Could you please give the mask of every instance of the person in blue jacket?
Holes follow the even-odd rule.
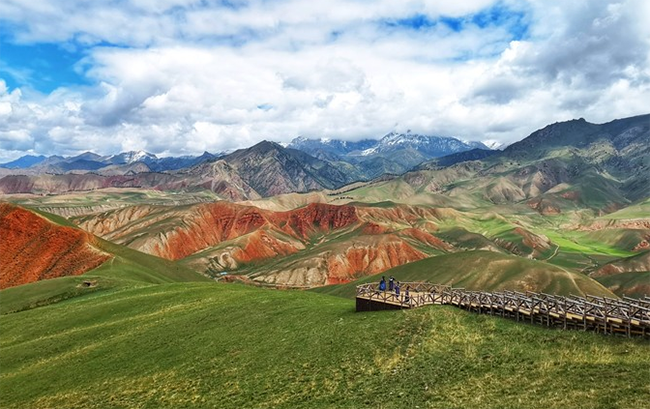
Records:
[[[379,284],[379,290],[381,291],[385,291],[386,289],[386,281],[384,276],[382,276],[382,278]]]

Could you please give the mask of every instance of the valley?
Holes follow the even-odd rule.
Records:
[[[619,295],[643,294],[646,286],[650,233],[648,177],[650,134],[649,114],[595,125],[581,119],[549,125],[501,151],[489,151],[486,146],[471,146],[454,139],[407,134],[390,134],[380,140],[355,143],[298,138],[286,147],[268,141],[229,153],[176,160],[176,168],[162,172],[136,172],[133,166],[172,163],[144,153],[126,153],[109,157],[85,154],[77,158],[25,158],[25,168],[5,165],[13,173],[0,179],[4,199],[16,204],[26,216],[31,210],[62,215],[89,244],[100,239],[179,264],[208,278],[233,280],[265,286],[307,288],[354,282],[419,260],[440,261],[447,255],[485,258],[489,254],[535,261],[546,270],[578,275],[600,287],[600,280]],[[356,172],[341,171],[340,162],[355,167],[360,158],[386,153],[395,158],[414,149],[430,157],[457,149],[448,156],[426,160],[401,175],[387,174],[367,182]],[[98,173],[79,171],[43,175],[43,166],[87,166],[90,160]],[[543,290],[520,280],[504,285],[503,289]],[[130,167],[127,174],[109,176],[101,165]],[[95,267],[111,257],[99,250]],[[12,230],[10,217],[5,217],[6,229]],[[522,274],[533,268],[521,263]],[[18,245],[13,253],[19,254],[26,245]],[[74,276],[89,268],[69,271]],[[566,291],[586,292],[578,286]],[[22,265],[17,254],[12,265]]]
[[[426,406],[431,407],[579,407],[585,396],[603,406],[636,407],[648,399],[648,344],[646,340],[544,329],[440,306],[404,311],[354,314],[355,287],[390,275],[401,281],[424,281],[479,291],[528,291],[569,296],[642,297],[650,293],[650,197],[648,186],[650,115],[597,125],[578,120],[550,125],[502,151],[468,149],[423,161],[393,174],[362,175],[358,152],[369,150],[367,162],[400,156],[389,150],[383,158],[379,145],[346,151],[334,142],[297,140],[292,148],[269,142],[216,157],[211,155],[172,170],[154,171],[135,162],[96,171],[43,174],[37,167],[12,168],[0,180],[0,319],[3,329],[0,407],[131,407],[223,406],[290,407]],[[518,380],[532,376],[539,382],[521,390]],[[390,383],[390,400],[375,392]],[[586,377],[600,387],[587,390],[581,386]],[[128,171],[119,175],[115,167],[128,166]],[[311,153],[296,150],[305,144]],[[283,375],[283,384],[272,381]]]

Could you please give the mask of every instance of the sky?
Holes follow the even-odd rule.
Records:
[[[28,154],[72,155],[87,151],[108,154],[141,149],[161,156],[198,154],[246,147],[262,140],[287,142],[298,136],[352,140],[378,138],[393,131],[457,137],[465,140],[496,141],[508,144],[548,124],[581,117],[596,123],[650,112],[650,2],[646,0],[466,0],[444,1],[410,0],[130,0],[0,0],[0,163]]]

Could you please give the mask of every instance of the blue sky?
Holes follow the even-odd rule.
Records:
[[[94,82],[85,74],[84,58],[96,47],[146,48],[155,44],[155,38],[148,44],[131,47],[128,42],[121,44],[112,44],[97,38],[89,43],[87,39],[81,42],[75,37],[77,33],[73,33],[69,38],[50,43],[46,38],[38,41],[22,41],[17,39],[11,28],[19,33],[27,27],[16,24],[0,30],[0,74],[9,89],[22,88],[30,88],[42,93],[50,93],[60,87],[73,87],[77,85],[89,85]],[[457,16],[438,15],[434,18],[418,12],[399,18],[384,18],[371,22],[386,34],[414,31],[421,34],[443,32],[445,36],[451,36],[469,29],[489,30],[494,28],[503,29],[507,33],[500,39],[501,47],[495,50],[495,54],[502,52],[510,41],[524,39],[528,34],[528,24],[525,11],[512,8],[500,1],[470,13]],[[238,32],[228,35],[209,36],[199,39],[189,39],[189,43],[208,44],[226,44],[235,48],[257,41],[263,42],[267,29],[257,30],[238,30]],[[478,57],[483,57],[480,49],[469,52],[463,50],[448,60],[468,59],[474,57],[473,52]],[[183,8],[172,8],[165,13],[175,15],[182,21]],[[333,31],[332,41],[346,34],[345,30]],[[241,7],[229,2],[221,2],[225,7],[236,10]]]
[[[27,44],[14,44],[10,39],[4,38],[0,42],[0,77],[4,79],[9,89],[22,88],[31,88],[43,93],[49,93],[60,87],[65,87],[90,84],[88,78],[84,75],[82,61],[84,57],[84,50],[79,47],[66,47],[60,44],[45,43]]]
[[[252,1],[146,0],[91,2],[80,0],[5,0],[0,3],[0,162],[26,154],[73,154],[90,149],[101,154],[141,148],[160,155],[192,154],[248,146],[265,138],[285,142],[299,135],[347,139],[378,138],[391,131],[411,129],[420,133],[455,136],[471,140],[492,140],[508,143],[522,138],[545,124],[581,116],[596,122],[643,113],[650,96],[650,31],[646,22],[650,7],[644,0],[568,2],[557,0],[469,0],[450,2],[418,0],[388,1],[333,0],[318,4],[302,0]]]

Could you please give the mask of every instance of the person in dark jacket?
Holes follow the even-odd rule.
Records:
[[[389,278],[389,291],[391,291],[391,293],[394,289],[394,278],[395,277],[391,276]]]
[[[379,290],[382,291],[386,291],[386,281],[384,276],[382,276],[382,278],[379,284]]]
[[[410,298],[410,290],[409,292],[410,286],[407,286],[405,292],[404,302],[408,303]]]

